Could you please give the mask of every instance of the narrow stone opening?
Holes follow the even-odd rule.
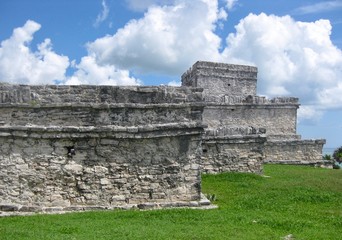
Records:
[[[74,156],[76,154],[75,147],[73,146],[65,146],[65,147],[67,150],[67,156],[70,157]]]

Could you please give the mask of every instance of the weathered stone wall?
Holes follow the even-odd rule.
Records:
[[[239,95],[237,96],[246,95],[256,95],[257,69],[256,67],[239,65],[227,64],[221,63],[205,62],[199,61],[194,64],[189,70],[182,75],[182,86],[202,87],[204,89],[203,93],[206,101],[213,96],[220,97],[226,95]]]
[[[202,164],[203,172],[206,173],[233,172],[247,172],[261,174],[263,169],[262,166],[264,158],[264,145],[266,141],[266,136],[253,134],[249,135],[219,136],[210,136],[206,135],[203,140],[202,147],[203,151],[202,158]]]
[[[0,84],[0,211],[43,211],[125,207],[139,207],[200,206],[201,171],[211,173],[230,171],[261,173],[264,157],[268,163],[300,163],[321,164],[324,140],[300,140],[300,136],[296,134],[296,117],[298,105],[298,98],[281,98],[269,99],[256,95],[257,67],[205,62],[198,62],[182,76],[182,87],[120,87],[98,86],[33,86]],[[203,123],[208,125],[205,135]]]
[[[4,104],[7,103],[20,103],[29,106],[35,106],[45,104],[55,104],[62,103],[66,105],[85,104],[89,104],[93,105],[98,104],[116,104],[120,103],[143,104],[180,103],[202,101],[202,90],[198,88],[170,87],[164,86],[139,86],[133,87],[129,86],[125,87],[103,86],[81,85],[76,86],[58,85],[16,85],[0,84],[0,103]]]
[[[203,114],[203,121],[207,124],[209,128],[215,128],[225,126],[236,126],[247,127],[252,126],[258,128],[263,128],[267,129],[267,135],[296,135],[296,121],[297,105],[284,105],[276,104],[264,105],[250,104],[230,105],[208,104],[205,108]]]
[[[73,126],[102,126],[106,125],[125,126],[136,126],[148,124],[177,123],[184,121],[201,121],[201,116],[203,105],[201,103],[201,89],[176,88],[168,87],[116,87],[94,86],[30,86],[0,85],[0,124],[14,126],[30,125]]]
[[[145,204],[149,202],[164,205],[173,206],[180,202],[198,201],[200,192],[200,177],[198,152],[201,142],[198,134],[190,135],[146,138],[129,137],[120,138],[120,135],[114,136],[105,130],[95,133],[91,133],[92,137],[82,134],[77,131],[53,132],[47,133],[26,129],[7,134],[9,135],[0,137],[1,150],[0,155],[1,176],[0,181],[0,204],[5,205],[16,205],[23,206],[22,211],[33,211],[46,210],[50,207],[58,207],[62,210],[85,209],[93,207],[116,207],[129,204]]]
[[[267,141],[265,148],[265,162],[271,163],[275,163],[283,161],[285,162],[292,161],[293,163],[298,162],[302,162],[302,164],[306,164],[313,163],[320,161],[322,161],[322,148],[326,141],[322,139],[317,140],[297,140],[275,141]]]
[[[120,206],[137,206],[142,207],[199,205],[200,193],[201,136],[203,131],[201,116],[203,107],[200,89],[161,87],[121,87],[73,86],[20,86],[2,85],[0,89],[0,166],[2,170],[0,178],[0,210],[39,211],[102,208],[112,208]]]
[[[279,97],[272,99],[256,95],[257,68],[253,67],[220,63],[200,62],[196,62],[182,77],[182,86],[203,87],[206,105],[203,114],[203,122],[208,125],[208,131],[213,136],[210,142],[213,150],[204,159],[204,166],[207,164],[212,172],[219,169],[223,169],[236,171],[238,168],[221,167],[235,164],[224,160],[229,158],[240,159],[229,156],[236,156],[240,150],[233,153],[229,152],[230,147],[235,146],[234,139],[238,136],[242,139],[250,137],[258,129],[263,129],[262,133],[267,135],[266,154],[268,161],[272,158],[272,161],[291,161],[294,163],[300,161],[305,162],[309,161],[313,162],[322,161],[322,148],[324,143],[320,141],[314,141],[300,140],[301,136],[296,134],[297,110],[299,106],[298,98],[290,97]],[[249,149],[254,148],[249,146],[248,140],[235,149],[241,149],[241,154],[246,155]],[[215,140],[218,136],[216,149],[228,149],[223,151],[228,153],[224,155],[219,152],[215,153]],[[247,168],[241,168],[241,171],[251,171]],[[225,142],[219,139],[224,138]]]

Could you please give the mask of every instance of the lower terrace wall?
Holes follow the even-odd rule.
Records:
[[[187,129],[187,134],[171,134],[164,136],[149,132],[143,132],[131,134],[116,132],[109,129],[86,131],[80,133],[79,129],[57,129],[47,132],[42,129],[27,129],[18,130],[12,129],[2,129],[0,137],[0,166],[1,170],[0,179],[0,203],[1,207],[12,206],[13,210],[28,211],[70,210],[100,208],[111,208],[123,206],[138,206],[150,203],[151,206],[176,206],[180,204],[188,205],[200,199],[201,183],[199,167],[200,163],[200,145],[201,141],[198,129],[194,128],[192,132]]]
[[[236,172],[247,172],[261,174],[262,172],[262,166],[264,158],[264,145],[266,141],[266,137],[261,135],[236,135],[234,136],[207,136],[203,138],[202,147],[203,152],[202,155],[202,171],[205,173]]]
[[[295,140],[272,141],[269,140],[265,145],[265,163],[287,164],[304,165],[310,165],[320,167],[325,167],[332,168],[332,162],[323,160],[322,153],[322,148],[326,141],[322,139],[318,140],[305,140],[293,139]]]

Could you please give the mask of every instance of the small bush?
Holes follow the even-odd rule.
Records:
[[[342,146],[340,147],[334,151],[333,156],[334,160],[339,163],[341,163],[342,161]]]
[[[337,164],[336,163],[333,165],[333,169],[341,169],[341,167]]]
[[[332,158],[333,157],[329,154],[325,154],[323,157],[324,160],[331,160]]]

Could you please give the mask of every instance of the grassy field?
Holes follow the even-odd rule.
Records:
[[[265,177],[252,174],[229,173],[217,175],[203,175],[203,193],[216,196],[215,204],[220,208],[212,210],[175,209],[171,210],[141,211],[119,211],[75,213],[59,215],[40,215],[21,217],[10,217],[0,218],[0,239],[188,239],[280,239],[291,234],[294,239],[342,239],[342,171],[295,166],[265,165]]]

